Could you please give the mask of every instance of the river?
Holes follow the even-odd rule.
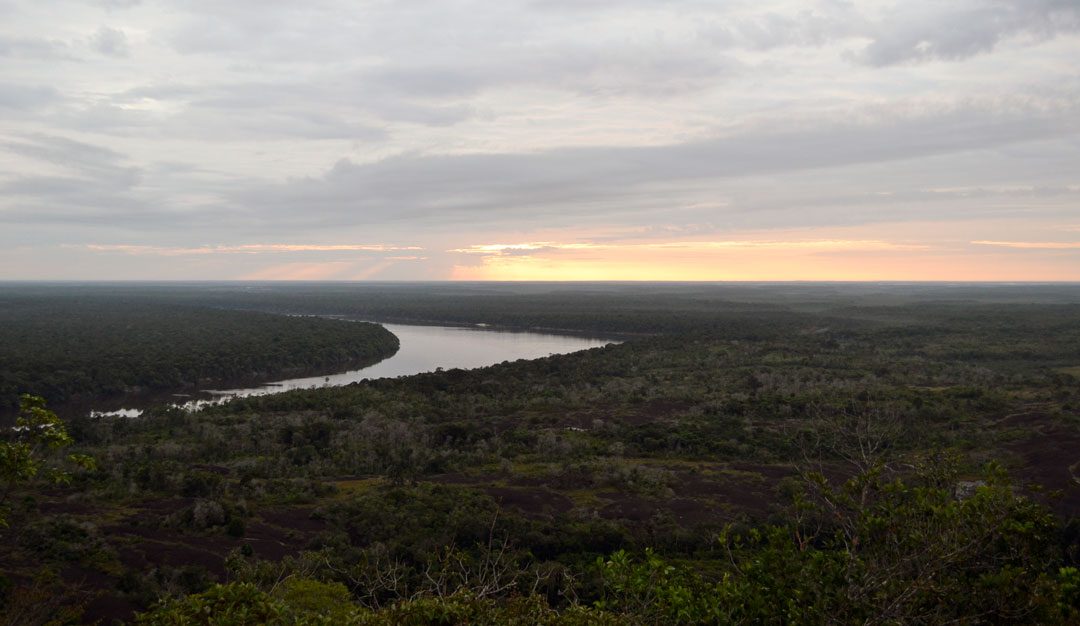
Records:
[[[453,368],[476,368],[519,359],[531,359],[578,351],[610,344],[614,340],[530,332],[515,332],[478,327],[454,327],[395,324],[381,324],[399,338],[400,348],[393,356],[368,367],[325,375],[272,381],[254,387],[231,389],[206,389],[190,395],[175,395],[175,405],[192,411],[211,404],[218,404],[233,398],[264,395],[297,389],[345,385],[367,379],[402,376]],[[113,415],[127,417],[138,417],[147,403],[140,402],[141,408],[112,408],[91,411],[92,416]]]

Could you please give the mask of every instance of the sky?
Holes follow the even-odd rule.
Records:
[[[1080,281],[1080,0],[689,0],[307,1],[261,0],[0,0],[0,280],[908,280]]]

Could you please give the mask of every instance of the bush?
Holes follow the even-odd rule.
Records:
[[[233,537],[240,538],[244,536],[246,531],[246,525],[242,518],[234,516],[229,522],[227,528],[227,534]]]

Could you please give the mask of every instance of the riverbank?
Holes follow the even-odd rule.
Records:
[[[504,330],[487,327],[384,324],[383,328],[398,338],[398,350],[389,357],[344,370],[308,372],[301,376],[284,379],[250,381],[235,385],[215,384],[195,390],[185,389],[150,397],[133,396],[116,402],[87,407],[99,414],[134,417],[147,408],[168,404],[191,410],[241,397],[259,396],[299,389],[342,386],[372,378],[390,378],[448,369],[470,369],[523,359],[533,359],[609,345],[613,340],[566,335]]]

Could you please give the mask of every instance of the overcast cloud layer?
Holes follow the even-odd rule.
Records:
[[[1080,280],[1080,2],[1070,0],[738,1],[551,0],[431,2],[121,0],[28,2],[0,0],[0,279],[703,279]]]

